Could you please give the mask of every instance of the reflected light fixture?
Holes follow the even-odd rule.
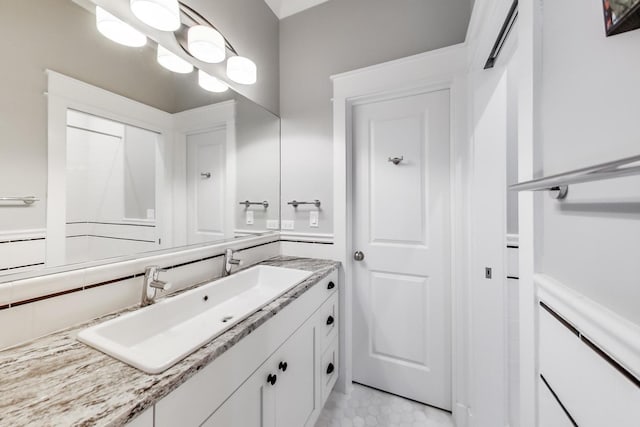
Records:
[[[227,64],[227,76],[233,81],[237,83],[248,85],[256,83],[257,79],[257,68],[255,63],[251,60],[245,57],[239,56],[233,56],[228,59]]]
[[[98,30],[102,35],[119,44],[131,47],[140,47],[145,45],[147,41],[146,36],[110,13],[98,6],[96,8],[96,25]]]
[[[218,31],[211,27],[204,25],[197,25],[189,28],[187,37],[188,41],[188,52],[196,58],[207,63],[218,63],[224,61],[226,54],[226,43],[224,38]]]
[[[193,65],[188,62],[159,44],[157,47],[157,60],[160,65],[169,70],[176,73],[185,74],[191,73],[194,69]]]
[[[199,69],[198,74],[198,82],[201,87],[207,91],[219,93],[227,91],[229,87],[227,84],[215,77]]]
[[[136,17],[146,24],[156,29],[163,31],[175,31],[179,29],[181,24],[179,4],[177,0],[130,0],[130,6],[131,10]]]

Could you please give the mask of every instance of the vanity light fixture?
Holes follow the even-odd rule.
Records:
[[[193,8],[178,0],[130,0],[130,8],[134,15],[144,23],[159,30],[173,32],[176,40],[184,52],[190,56],[206,63],[220,63],[227,60],[226,71],[228,79],[238,84],[249,85],[255,84],[257,80],[257,66],[251,59],[239,55],[230,43],[215,27],[211,22]],[[100,32],[111,40],[127,46],[143,46],[146,42],[146,36],[100,7],[96,7],[97,25]],[[176,73],[190,73],[195,68],[191,64],[167,49],[158,44],[157,53],[157,61],[164,67]],[[225,82],[203,71],[199,71],[199,84],[206,90],[214,92],[225,92],[229,87]],[[227,59],[228,50],[231,56]]]
[[[175,31],[179,29],[181,25],[180,12],[179,4],[177,0],[130,0],[130,6],[131,10],[136,17],[146,24],[158,30],[165,31]]]
[[[200,60],[207,63],[218,63],[224,61],[226,56],[226,45],[225,38],[214,28],[204,25],[196,25],[188,29],[188,50],[191,55]]]
[[[233,56],[228,59],[227,64],[227,76],[233,81],[237,83],[248,85],[256,83],[257,79],[257,68],[255,63],[246,57],[238,56]]]
[[[158,44],[157,51],[157,60],[160,65],[169,70],[176,73],[185,74],[191,73],[194,69],[193,65],[162,46]]]
[[[212,92],[221,93],[227,91],[229,88],[227,84],[215,77],[199,69],[198,74],[198,82],[201,87],[206,90]]]
[[[146,36],[110,13],[98,6],[96,8],[96,25],[98,30],[102,35],[115,42],[128,47],[141,47],[145,45],[147,41]]]

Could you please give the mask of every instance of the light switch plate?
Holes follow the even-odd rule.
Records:
[[[277,230],[279,227],[279,221],[277,220],[267,220],[266,224],[266,228],[272,230]]]
[[[281,225],[283,230],[294,230],[294,221],[292,220],[283,220],[281,223]]]
[[[317,228],[319,225],[319,212],[317,211],[310,211],[309,216],[309,226],[312,227]]]
[[[250,210],[247,210],[245,215],[246,221],[246,225],[253,225],[254,223],[254,212]]]

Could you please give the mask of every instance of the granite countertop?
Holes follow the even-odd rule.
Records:
[[[104,321],[137,308],[130,308],[35,340],[17,347],[0,352],[0,426],[121,426],[131,420],[174,390],[196,373],[332,272],[339,264],[334,261],[281,256],[264,261],[259,264],[293,268],[310,271],[314,274],[286,293],[162,373],[154,375],[147,374],[75,340],[77,333],[88,326]]]

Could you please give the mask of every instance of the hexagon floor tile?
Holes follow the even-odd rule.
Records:
[[[315,427],[365,427],[369,426],[382,427],[454,427],[451,415],[447,412],[393,395],[354,383],[352,392],[347,395],[336,391],[332,392],[317,422]]]

